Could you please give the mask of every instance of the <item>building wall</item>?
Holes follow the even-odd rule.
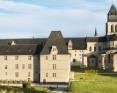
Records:
[[[53,60],[53,55],[51,54],[47,54],[49,55],[41,55],[40,58],[40,81],[42,82],[46,81],[44,82],[67,82],[65,83],[69,82],[70,74],[70,55],[66,54],[67,55],[63,54],[59,55],[57,53],[56,58],[56,60]],[[55,74],[57,75],[53,76],[54,72]]]
[[[114,43],[114,47],[117,48],[117,41],[113,41]]]
[[[35,77],[39,76],[37,75],[39,72],[39,68],[38,70],[39,65],[38,56],[27,55],[1,55],[0,58],[0,80],[16,81],[29,81],[27,80],[34,81],[38,81],[37,77],[36,79]],[[14,59],[17,57],[15,56],[18,56],[18,59]],[[31,59],[29,58],[30,56],[31,58]],[[7,60],[6,58],[7,56]]]
[[[117,33],[115,29],[115,27],[117,24],[117,22],[107,22],[107,35],[117,34],[115,33]],[[111,32],[111,25],[113,25],[113,32]]]
[[[113,69],[116,73],[117,71],[117,54],[114,54],[113,57]]]
[[[74,66],[75,65],[83,64],[82,61],[83,63],[83,58],[82,60],[83,56],[83,50],[68,50],[71,55],[70,57],[71,63],[72,61]]]
[[[89,53],[98,52],[104,49],[104,42],[87,42],[87,51],[85,51],[85,53]],[[90,49],[91,46],[91,51]],[[96,51],[95,49],[96,47]],[[101,49],[100,50],[100,48],[101,48]]]

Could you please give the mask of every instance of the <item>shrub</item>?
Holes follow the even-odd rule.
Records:
[[[37,86],[33,87],[33,90],[38,93],[48,93],[49,92],[48,88],[41,86]]]
[[[31,84],[27,82],[26,82],[22,83],[23,90],[24,89],[31,88]]]

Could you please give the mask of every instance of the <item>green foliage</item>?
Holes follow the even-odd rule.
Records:
[[[29,82],[25,82],[23,83],[22,84],[22,88],[24,89],[31,88],[31,84]]]
[[[37,87],[33,87],[33,90],[37,93],[48,93],[49,92],[48,88],[41,86],[35,86]]]
[[[48,88],[40,86],[38,86],[30,87],[32,86],[28,87],[30,86],[26,84],[27,87],[23,88],[17,87],[12,87],[4,86],[0,86],[0,93],[49,93],[49,92]]]

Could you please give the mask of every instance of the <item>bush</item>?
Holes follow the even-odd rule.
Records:
[[[23,82],[25,83],[22,83],[22,88],[24,89],[31,88],[31,84],[27,82]]]
[[[48,93],[49,92],[48,88],[41,86],[37,86],[33,87],[33,90],[37,93]]]

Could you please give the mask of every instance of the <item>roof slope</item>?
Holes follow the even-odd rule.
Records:
[[[53,45],[57,47],[58,51],[58,54],[68,54],[68,50],[63,37],[60,31],[52,31],[50,35],[45,44],[44,48],[42,50],[41,54],[50,54],[51,50],[51,49]]]
[[[71,40],[73,44],[72,46],[73,50],[78,50],[76,49],[81,50],[83,50],[87,48],[86,38],[84,37],[80,37],[82,38],[65,38],[65,41],[68,46],[69,39],[70,40]]]
[[[114,7],[113,3],[110,9],[108,14],[110,15],[117,14],[117,10],[115,6]]]
[[[106,19],[110,22],[116,22],[117,20],[117,10],[115,6],[113,5],[112,5],[108,13],[108,18]]]
[[[34,38],[29,38],[27,39],[0,39],[0,55],[29,55],[40,54],[41,51],[45,42],[46,42],[46,39],[44,38],[40,38],[32,39]],[[15,42],[16,45],[11,45],[12,42]]]
[[[6,45],[8,46],[0,46],[0,55],[32,55],[39,54],[41,52],[42,48],[42,46],[40,45],[20,45],[10,46]]]

